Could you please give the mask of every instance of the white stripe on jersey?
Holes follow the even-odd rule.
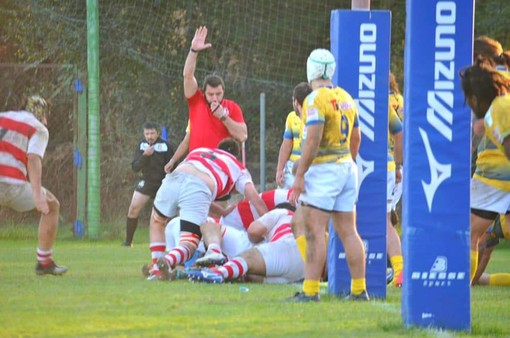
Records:
[[[36,129],[30,138],[21,132],[15,130],[7,129],[0,127],[1,141],[25,154],[34,154],[43,157],[47,146],[49,136],[48,131],[44,125],[31,113],[23,111],[9,111],[0,113],[0,119],[8,119],[20,123],[22,127],[24,124],[29,128]],[[20,171],[26,176],[27,172],[26,164],[15,157],[13,152],[5,151],[0,151],[0,166],[10,167]],[[10,177],[0,174],[0,181],[12,184],[18,184],[23,183],[26,181]]]

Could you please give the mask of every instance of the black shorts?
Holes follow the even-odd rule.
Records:
[[[142,194],[149,196],[154,199],[158,190],[161,185],[161,181],[157,183],[148,181],[142,179],[134,190]]]

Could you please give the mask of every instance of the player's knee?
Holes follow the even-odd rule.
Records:
[[[48,190],[46,193],[46,199],[51,213],[59,213],[60,208],[60,204],[59,200],[50,192]]]
[[[167,222],[169,218],[163,214],[155,207],[153,207],[153,210],[151,216],[151,225],[154,224],[164,226]]]

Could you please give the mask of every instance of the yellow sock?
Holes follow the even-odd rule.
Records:
[[[478,252],[473,250],[471,250],[470,253],[470,282],[472,283],[477,269],[478,261]]]
[[[402,255],[398,255],[396,256],[390,257],[390,262],[392,267],[394,271],[394,276],[396,276],[402,272],[403,268],[403,259]]]
[[[302,235],[296,238],[296,244],[303,260],[303,262],[306,262],[306,249],[307,245],[305,236],[303,235]]]
[[[355,295],[359,295],[360,294],[364,291],[366,290],[366,279],[364,278],[360,278],[356,279],[351,279],[351,294]]]
[[[318,280],[311,280],[305,279],[303,283],[303,292],[308,296],[313,296],[319,293],[320,289],[320,281]]]
[[[489,278],[489,285],[492,286],[510,286],[510,274],[508,273],[499,273],[495,274],[491,274]]]

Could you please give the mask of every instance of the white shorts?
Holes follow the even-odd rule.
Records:
[[[402,196],[403,187],[402,182],[403,184],[403,169],[401,169],[401,174],[402,180],[398,183],[395,184],[395,189],[394,187],[393,193],[392,210],[396,210],[397,205],[400,200]]]
[[[294,237],[290,238],[286,238],[273,242],[265,243],[258,245],[255,247],[261,254],[265,262],[266,268],[266,277],[264,280],[265,283],[291,283],[299,281],[304,278],[304,264],[298,249]]]
[[[470,194],[471,202],[471,208],[476,209],[495,212],[501,214],[506,214],[507,211],[510,210],[510,193],[493,187],[482,182],[475,178],[471,178],[471,190]]]
[[[210,206],[213,200],[212,192],[204,182],[195,176],[189,174],[178,172],[173,172],[164,178],[155,198],[154,203],[155,208],[165,216],[172,218],[178,215],[184,220],[200,226],[206,221]]]
[[[395,184],[396,180],[395,171],[388,171],[387,174],[387,213],[391,212],[393,206],[394,194]]]
[[[248,233],[244,230],[240,230],[227,226],[223,226],[221,230],[223,235],[222,240],[221,247],[224,254],[229,258],[233,258],[240,255],[243,252],[250,249],[255,245],[248,239]]]
[[[294,167],[294,162],[290,160],[286,162],[283,172],[284,180],[283,186],[279,188],[286,189],[290,189],[294,183],[295,177],[292,173],[293,165]]]
[[[357,165],[353,162],[344,162],[340,163],[329,163],[312,165],[305,174],[305,191],[300,196],[300,201],[312,206],[328,211],[350,212],[355,210],[355,204],[357,196],[358,176]]]
[[[20,184],[11,184],[0,182],[0,206],[8,207],[16,211],[21,212],[26,212],[35,209],[35,205],[33,199],[32,189],[31,184],[27,182]],[[42,188],[43,194],[46,194],[46,189]]]

